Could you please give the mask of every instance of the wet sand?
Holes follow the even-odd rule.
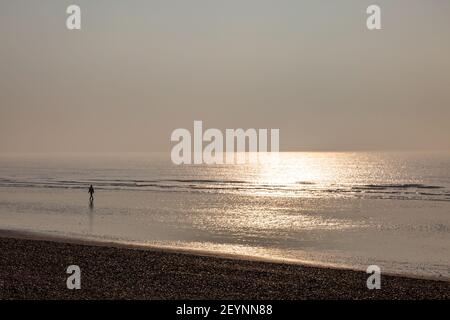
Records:
[[[366,286],[367,276],[366,272],[247,260],[183,253],[164,250],[91,245],[38,239],[24,239],[14,238],[3,234],[0,238],[0,299],[450,299],[450,282],[394,276],[382,276],[382,290],[368,290]],[[81,290],[67,290],[66,285],[67,276],[66,268],[73,263],[81,268]]]

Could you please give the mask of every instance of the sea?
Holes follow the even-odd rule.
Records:
[[[0,154],[0,230],[35,233],[43,235],[201,252],[223,255],[320,266],[366,270],[369,265],[378,265],[382,272],[450,280],[450,152],[283,152],[273,161],[241,165],[173,165],[168,153],[73,154]],[[91,184],[95,187],[95,200],[90,203],[88,189]]]

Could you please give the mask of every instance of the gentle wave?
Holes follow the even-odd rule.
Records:
[[[442,189],[445,187],[439,186],[430,185],[416,184],[381,184],[379,185],[369,184],[367,185],[353,187],[354,189],[369,190],[376,190],[397,189]]]
[[[320,184],[303,180],[292,184],[273,184],[242,180],[185,179],[161,179],[149,180],[115,179],[71,180],[46,180],[24,181],[4,178],[0,178],[0,187],[52,188],[69,189],[85,189],[91,184],[100,190],[143,191],[161,191],[168,190],[182,192],[232,192],[241,194],[272,195],[281,195],[305,197],[318,197],[331,196],[384,199],[450,201],[450,191],[442,186],[411,183],[405,184],[370,184],[352,185]]]

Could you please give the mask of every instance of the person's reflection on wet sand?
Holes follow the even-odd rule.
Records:
[[[94,216],[94,203],[93,199],[90,199],[89,202],[89,213],[88,211],[89,219],[89,232],[91,235],[93,230]]]

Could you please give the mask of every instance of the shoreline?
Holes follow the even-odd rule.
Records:
[[[211,300],[232,299],[285,299],[289,300],[310,299],[450,299],[450,281],[422,279],[382,274],[382,290],[367,290],[366,281],[369,275],[362,271],[327,268],[291,263],[272,262],[189,252],[154,248],[124,247],[128,245],[77,243],[52,239],[23,239],[33,234],[0,231],[0,276],[1,282],[0,299],[186,299],[192,300],[205,299]],[[82,271],[82,290],[67,290],[66,285],[67,278],[66,269],[71,264],[79,265]]]
[[[47,233],[43,233],[30,231],[21,231],[0,229],[0,238],[11,238],[27,240],[36,240],[99,247],[111,247],[120,249],[147,250],[149,251],[164,252],[191,255],[243,261],[250,261],[303,266],[308,267],[346,271],[365,272],[365,270],[354,268],[350,266],[346,266],[329,264],[323,264],[307,261],[284,258],[273,258],[231,253],[201,249],[154,245],[129,242],[122,242],[110,240],[89,239],[78,237],[70,237],[59,235],[51,235]],[[442,277],[390,272],[383,272],[384,275],[396,277],[401,277],[413,279],[450,282],[450,278]]]
[[[0,239],[7,238],[36,241],[40,241],[87,246],[123,249],[152,251],[157,252],[163,252],[213,258],[255,262],[261,262],[285,265],[290,265],[315,268],[337,270],[346,271],[361,272],[365,273],[365,270],[358,269],[353,267],[334,264],[323,264],[307,261],[284,258],[273,258],[231,253],[201,249],[152,245],[154,244],[145,244],[129,242],[122,242],[110,240],[89,239],[78,237],[69,237],[61,235],[52,235],[47,233],[30,231],[0,229]],[[450,282],[450,278],[433,276],[412,274],[389,272],[383,272],[383,275],[394,277],[422,280]]]

